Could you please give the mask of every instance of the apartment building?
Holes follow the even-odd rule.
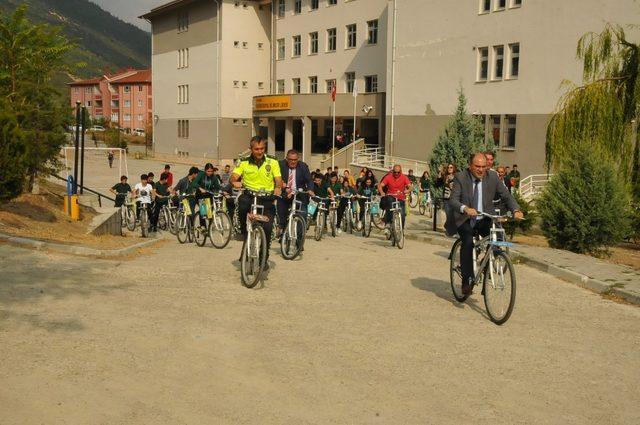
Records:
[[[247,143],[252,134],[252,97],[269,92],[270,24],[271,8],[256,1],[176,0],[154,9],[141,17],[148,20],[152,27],[152,72],[154,84],[162,89],[157,90],[154,114],[154,145],[157,152],[201,158],[233,158],[247,147]]]
[[[386,151],[396,156],[426,160],[437,138],[456,108],[458,87],[463,88],[468,100],[468,111],[478,116],[485,127],[486,137],[494,141],[499,150],[498,161],[506,165],[518,164],[523,176],[544,172],[545,145],[547,124],[566,88],[561,85],[565,80],[580,84],[582,80],[582,66],[575,56],[578,39],[588,31],[600,32],[608,21],[625,25],[637,22],[640,15],[640,6],[633,0],[475,0],[453,1],[427,0],[397,0],[397,41],[394,54],[392,45],[388,46],[390,59],[395,57],[395,106],[387,97],[387,124]],[[391,137],[391,110],[394,116],[394,138]],[[389,80],[387,92],[391,90]]]
[[[77,101],[86,107],[92,119],[105,119],[128,133],[134,130],[145,130],[151,125],[153,104],[151,74],[151,70],[136,70],[130,69],[121,72],[106,74],[100,77],[68,83],[70,94],[70,105],[75,108]]]

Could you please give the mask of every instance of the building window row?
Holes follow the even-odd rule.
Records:
[[[497,45],[490,47],[486,46],[477,48],[477,73],[476,82],[485,82],[489,80],[494,81],[499,81],[505,79],[515,79],[519,77],[520,43],[512,43],[507,45]]]
[[[357,47],[357,24],[351,24],[346,26],[345,31],[345,49],[352,49]],[[368,30],[367,35],[367,45],[376,45],[378,42],[378,20],[367,21]],[[337,51],[337,28],[331,28],[326,30],[326,53]],[[319,51],[319,33],[315,31],[308,34],[308,55],[316,55]],[[300,57],[302,53],[302,40],[301,35],[294,35],[292,38],[292,48],[291,52],[292,57]],[[276,40],[276,60],[284,60],[286,55],[286,46],[284,37]]]
[[[497,148],[505,150],[514,150],[516,146],[517,115],[511,114],[498,115],[497,113],[492,115],[482,115],[478,116],[479,120],[485,131],[487,138],[493,142]]]
[[[364,77],[366,93],[376,93],[378,90],[378,75],[368,75]],[[347,72],[345,75],[345,93],[353,93],[356,89],[356,77],[355,72]],[[308,79],[308,89],[307,93],[312,94],[318,94],[318,76],[310,76]],[[302,82],[300,78],[292,78],[291,93],[296,94],[302,93]],[[286,91],[285,82],[284,78],[277,81],[277,94],[284,94]],[[333,86],[336,82],[336,79],[329,79],[324,81],[326,82],[326,93],[330,93]]]
[[[189,50],[190,49],[187,48],[183,49],[179,49],[178,52],[178,69],[182,69],[190,67],[189,66]]]
[[[178,134],[178,138],[188,139],[189,137],[189,120],[178,120],[177,124]]]
[[[238,48],[242,47],[244,49],[248,49],[249,47],[249,43],[245,41],[240,41],[236,40],[235,42],[234,40],[234,48]],[[257,43],[257,47],[259,50],[263,50],[264,48],[264,44],[263,42],[259,42]]]
[[[178,88],[178,104],[188,104],[189,102],[189,85],[179,85]]]
[[[505,11],[507,7],[511,9],[518,8],[522,6],[522,0],[480,0],[479,9],[479,14],[487,14],[493,12]]]
[[[277,9],[277,16],[281,19],[285,17],[286,11],[286,0],[278,0]],[[293,9],[292,13],[295,15],[302,13],[302,6],[303,0],[293,0]],[[319,9],[320,0],[309,0],[310,11],[314,11]],[[327,5],[329,6],[337,4],[337,0],[327,0]]]
[[[178,12],[177,21],[177,29],[178,33],[188,31],[189,25],[189,16],[188,11],[184,10],[185,11],[180,11]]]

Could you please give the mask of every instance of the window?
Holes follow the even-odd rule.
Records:
[[[178,88],[178,103],[181,104],[187,104],[189,101],[189,86],[187,85],[179,85]]]
[[[246,119],[242,119],[242,126],[247,126],[248,124],[248,120]]]
[[[309,54],[317,54],[318,52],[318,32],[313,32],[309,34]]]
[[[138,100],[138,107],[143,107],[143,102],[142,100]]]
[[[248,42],[243,42],[242,45],[244,49],[247,49],[248,47]]]
[[[246,89],[247,87],[248,89],[248,81],[242,81],[242,88]]]
[[[91,101],[90,100],[86,102],[86,106],[89,107],[91,107]]]
[[[124,103],[124,107],[128,107],[132,106],[130,104],[130,100],[125,100]]]
[[[284,18],[285,16],[285,0],[279,0],[278,7],[278,18]]]
[[[178,137],[181,138],[189,138],[189,120],[178,120]]]
[[[125,85],[124,88],[124,93],[130,93],[131,89],[132,88],[128,85]],[[89,88],[88,90],[90,90]]]
[[[517,78],[519,74],[519,62],[520,48],[519,43],[509,44],[510,63],[509,78]]]
[[[512,8],[519,7],[522,5],[522,0],[512,0],[511,2],[511,6]]]
[[[337,43],[337,33],[336,28],[332,28],[327,30],[327,50],[328,52],[332,52],[336,51]]]
[[[124,113],[124,121],[126,122],[130,122],[131,120],[131,114],[126,113],[125,115]]]
[[[297,36],[293,36],[293,47],[292,56],[295,57],[299,57],[301,54],[301,36],[299,35],[295,35]]]
[[[79,87],[75,87],[74,90],[75,93],[78,94],[80,90],[80,89]]]
[[[240,3],[239,1],[235,1],[234,4],[235,7],[238,8],[240,7]]]
[[[354,89],[355,81],[355,72],[349,72],[345,73],[345,91],[348,93],[353,93]]]
[[[238,80],[234,80],[233,83],[233,87],[235,88],[239,88],[239,82]]]
[[[283,60],[285,57],[285,40],[283,39],[278,39],[277,42],[277,60]]]
[[[179,69],[186,68],[189,66],[189,50],[187,47],[186,49],[182,49],[178,50],[178,67]],[[140,92],[141,91],[142,91],[142,85],[138,86]]]
[[[491,0],[480,0],[480,13],[489,13],[491,10]]]
[[[495,5],[495,11],[504,10],[506,6],[506,0],[496,0]]]
[[[327,93],[331,93],[333,86],[336,84],[336,80],[334,79],[328,79],[330,80],[326,80],[326,91]]]
[[[259,89],[263,89],[264,87],[264,82],[258,82],[258,87]]]
[[[328,0],[328,5],[335,5],[337,4],[337,0]]]
[[[118,113],[112,113],[111,117],[111,121],[116,122],[120,121],[119,120],[119,116]]]
[[[189,18],[188,11],[184,10],[186,11],[182,11],[178,12],[177,22],[177,26],[178,32],[184,32],[188,30],[189,24]]]
[[[378,90],[378,79],[377,75],[373,75],[369,76],[365,76],[365,92],[368,93],[376,93]]]
[[[302,10],[302,0],[294,0],[294,14],[300,14]]]
[[[496,146],[500,146],[501,120],[501,116],[499,115],[491,115],[490,117],[492,133],[492,138]]]
[[[263,43],[258,43],[257,45],[259,50],[263,50]]]
[[[234,41],[234,48],[239,48],[240,46],[240,41]]]
[[[494,67],[493,80],[500,80],[503,78],[504,70],[504,46],[493,46],[494,62]]]
[[[311,0],[311,10],[317,10],[319,7],[319,0]]]
[[[505,115],[505,148],[515,149],[516,143],[516,129],[517,119],[516,115]]]
[[[488,47],[479,47],[478,50],[478,72],[477,81],[486,81],[488,77]]]
[[[138,114],[138,119],[137,117],[138,122],[142,122],[143,120],[143,114]]]
[[[293,78],[292,81],[292,90],[294,94],[299,94],[301,89],[301,83],[300,78]]]
[[[138,91],[141,92],[143,91],[143,87],[142,85],[138,85]],[[186,49],[187,51],[188,54],[188,49]]]
[[[277,80],[277,93],[280,94],[284,94],[285,92],[285,81],[283,80]]]
[[[309,93],[315,94],[318,93],[318,81],[317,76],[311,76],[313,77],[309,77]]]
[[[369,21],[367,22],[368,28],[368,41],[367,39],[368,44],[372,45],[373,44],[377,44],[378,40],[378,20],[372,20],[374,21]]]
[[[354,48],[356,47],[357,39],[357,29],[356,24],[351,24],[346,26],[346,42],[347,40],[346,48]]]
[[[233,124],[234,126],[238,126],[240,124],[240,120],[238,119],[233,119]]]

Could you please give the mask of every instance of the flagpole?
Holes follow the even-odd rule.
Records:
[[[333,111],[332,113],[333,117],[333,121],[332,148],[332,170],[334,169],[335,163],[335,150],[336,130],[336,116],[335,99],[332,103],[333,107]]]
[[[356,82],[354,82],[354,90],[353,94],[354,98],[354,104],[353,125],[353,130],[352,143],[355,143],[356,139],[355,140],[356,134],[356,119],[357,101],[357,97],[358,95]]]

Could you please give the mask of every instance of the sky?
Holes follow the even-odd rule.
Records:
[[[94,3],[98,4],[100,7],[126,22],[131,23],[147,31],[150,31],[150,25],[145,21],[137,17],[158,6],[169,2],[171,0],[89,0]]]

